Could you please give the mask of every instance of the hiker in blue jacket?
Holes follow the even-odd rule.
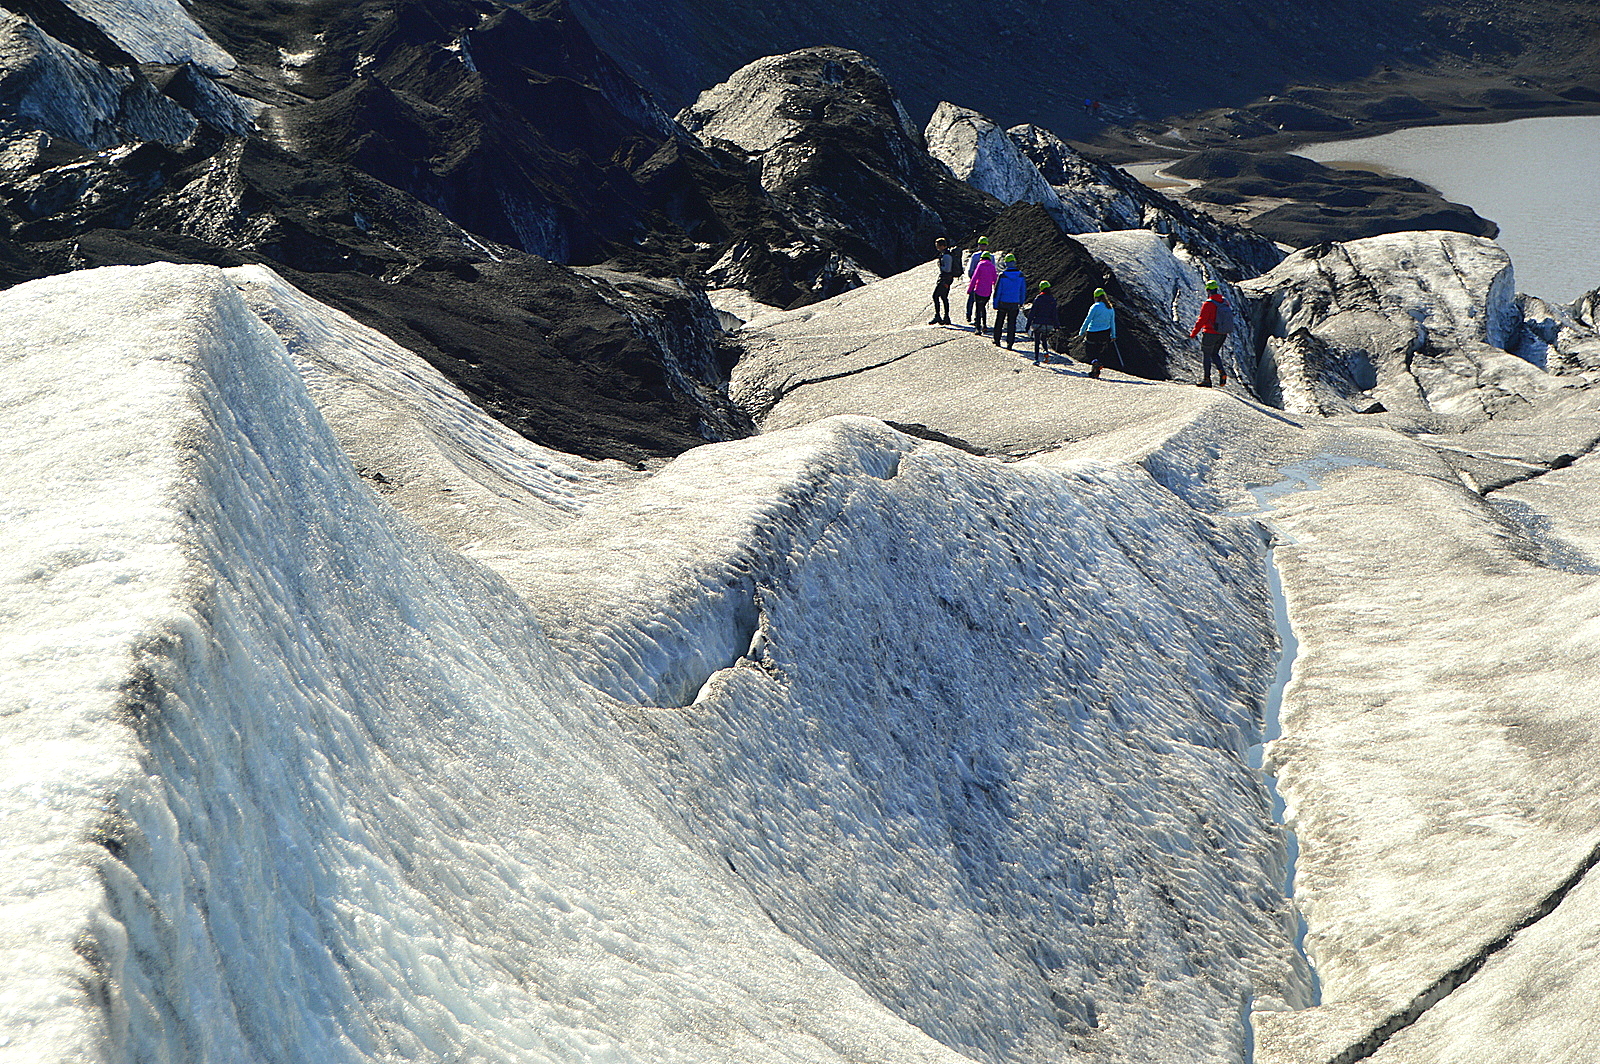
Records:
[[[996,315],[993,342],[995,346],[1000,346],[1002,328],[1007,332],[1007,349],[1014,349],[1018,313],[1026,297],[1027,283],[1014,255],[1006,254],[1004,268],[998,277],[994,288],[993,299]]]
[[[1091,370],[1088,377],[1099,378],[1107,348],[1114,344],[1116,337],[1116,317],[1106,292],[1103,288],[1097,288],[1094,293],[1095,302],[1091,306],[1078,333],[1084,339],[1085,359],[1091,363]]]

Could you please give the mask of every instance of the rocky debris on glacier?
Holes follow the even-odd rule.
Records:
[[[1037,126],[1020,126],[1007,131],[974,111],[942,101],[925,130],[930,151],[958,177],[1007,204],[1034,203],[1042,206],[1065,232],[1073,234],[1147,227],[1189,245],[1195,255],[1207,259],[1221,276],[1238,279],[1264,272],[1282,260],[1282,253],[1269,239],[1244,229],[1217,222],[1146,187],[1124,171],[1083,156],[1053,134]]]
[[[1296,248],[1331,240],[1349,240],[1390,233],[1430,230],[1449,230],[1490,238],[1498,234],[1498,225],[1477,215],[1469,206],[1448,201],[1416,179],[1329,167],[1298,155],[1282,153],[1250,153],[1226,148],[1208,148],[1170,164],[1163,173],[1201,183],[1183,193],[1189,199],[1226,208],[1240,206],[1251,229],[1266,237]]]
[[[1258,538],[1250,523],[1206,515],[1112,452],[1068,470],[1009,468],[853,418],[693,451],[648,479],[519,444],[383,337],[296,294],[265,270],[166,265],[91,271],[16,286],[0,298],[11,434],[4,580],[29,606],[5,617],[0,669],[19,704],[5,715],[8,825],[29,843],[6,851],[0,1007],[16,1052],[43,1064],[107,1045],[129,1056],[210,1056],[246,1042],[266,1060],[380,1060],[397,1053],[556,1061],[580,1051],[725,1062],[1038,1062],[1069,1052],[1105,1064],[1195,1051],[1240,1060],[1250,1037],[1239,1004],[1305,1005],[1310,984],[1280,891],[1285,851],[1244,751],[1256,735],[1273,653]],[[514,496],[546,529],[518,528],[510,508],[486,525],[449,496],[452,481]],[[313,398],[362,459],[435,483],[394,491],[350,465]],[[385,499],[504,575],[424,536]],[[437,437],[417,462],[383,436]]]
[[[991,199],[953,179],[931,156],[892,88],[870,59],[840,48],[812,48],[756,60],[705,92],[678,116],[686,128],[703,139],[747,153],[759,166],[762,187],[819,230],[854,263],[876,275],[896,273],[930,257],[936,236],[957,240],[981,230],[999,209]],[[712,281],[724,287],[742,287],[738,262],[712,268]],[[818,294],[831,296],[846,286],[842,284]]]
[[[439,8],[427,19],[417,10],[347,12],[326,26],[320,51],[303,52],[292,19],[274,29],[282,38],[256,39],[259,15],[196,4],[193,12],[244,57],[226,78],[214,78],[192,63],[159,68],[138,64],[92,18],[120,19],[114,5],[84,6],[85,15],[45,20],[74,43],[58,41],[21,15],[9,19],[13,126],[0,153],[5,231],[0,237],[0,272],[7,283],[95,265],[160,261],[271,264],[313,292],[420,351],[517,430],[570,451],[642,463],[705,441],[748,432],[721,392],[726,373],[714,315],[702,297],[674,281],[652,281],[616,269],[581,274],[496,243],[480,230],[496,228],[483,216],[460,212],[477,232],[361,167],[449,204],[438,174],[386,150],[396,130],[375,111],[351,110],[352,94],[400,99],[387,84],[406,85],[404,109],[434,92],[449,97],[474,77],[489,79],[472,99],[515,98],[515,79],[495,47],[516,49],[521,63],[538,60],[612,117],[606,129],[618,144],[646,136],[691,148],[666,159],[659,150],[637,173],[678,188],[679,217],[686,219],[709,200],[763,202],[764,194],[738,163],[698,208],[673,172],[706,157],[640,90],[605,64],[557,8],[484,21],[462,8]],[[466,70],[446,15],[474,23],[479,72]],[[500,105],[474,110],[458,94],[454,105],[501,118],[495,128],[517,144],[544,143],[525,122],[514,133]],[[434,149],[455,156],[445,133],[478,136],[466,125],[428,125]],[[476,206],[501,202],[484,170],[463,198]],[[357,62],[344,46],[366,48],[377,66],[357,76],[339,65]],[[783,228],[739,225],[741,232],[782,240]],[[443,61],[438,80],[411,82],[428,64]],[[372,32],[355,37],[347,16]],[[286,48],[298,57],[291,66],[279,61]],[[797,278],[773,274],[780,288]]]
[[[1548,396],[1584,387],[1583,377],[1555,375],[1510,352],[1524,345],[1524,324],[1514,290],[1511,262],[1502,249],[1487,239],[1451,232],[1392,234],[1301,249],[1268,273],[1239,286],[1255,303],[1255,326],[1262,348],[1261,380],[1270,400],[1288,410],[1333,413],[1373,409],[1374,402],[1394,413],[1461,428],[1489,418],[1526,415]]]

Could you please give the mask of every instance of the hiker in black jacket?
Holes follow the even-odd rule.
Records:
[[[1034,345],[1033,365],[1041,365],[1041,360],[1048,363],[1050,356],[1050,343],[1053,333],[1059,326],[1059,310],[1049,281],[1040,281],[1038,293],[1027,309],[1028,323]]]
[[[939,272],[939,277],[933,292],[934,316],[929,325],[950,324],[949,291],[954,279],[962,274],[960,253],[956,249],[949,247],[946,238],[940,237],[935,240]]]

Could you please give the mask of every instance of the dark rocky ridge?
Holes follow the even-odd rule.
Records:
[[[740,125],[718,103],[747,104],[758,88],[736,79],[771,78],[781,85],[774,110],[787,131],[777,142],[750,153],[760,167],[763,185],[790,213],[810,220],[822,237],[858,264],[881,276],[899,272],[929,258],[934,238],[980,228],[998,213],[999,202],[958,180],[926,151],[919,128],[908,124],[892,86],[867,56],[844,49],[819,47],[769,59],[760,63],[760,73],[740,71],[732,82],[712,90],[679,116],[687,129],[733,151],[743,150],[740,144],[717,140],[717,132]]]
[[[1600,7],[1582,0],[1433,0],[1415,5],[1353,0],[1333,6],[1312,0],[1234,6],[1137,0],[1111,5],[1046,5],[1027,0],[1001,0],[977,6],[952,2],[776,0],[757,6],[735,0],[663,0],[650,6],[648,33],[637,32],[638,9],[624,0],[574,0],[575,9],[604,49],[671,106],[687,105],[697,92],[757,57],[818,45],[845,46],[873,56],[919,119],[943,99],[978,110],[1007,127],[1028,121],[1083,141],[1110,133],[1101,146],[1128,151],[1118,161],[1150,157],[1151,140],[1175,125],[1213,125],[1222,113],[1259,105],[1251,136],[1280,133],[1274,121],[1322,123],[1322,117],[1295,118],[1294,108],[1268,105],[1268,98],[1297,86],[1354,87],[1368,114],[1355,116],[1356,125],[1394,120],[1398,115],[1384,97],[1415,97],[1418,107],[1442,113],[1454,108],[1596,110],[1600,48]],[[1106,102],[1097,116],[1084,111],[1085,97]],[[1178,115],[1212,113],[1186,124]]]
[[[756,298],[787,305],[812,301],[858,281],[836,267],[849,226],[799,210],[761,187],[759,167],[742,154],[702,145],[598,52],[560,2],[511,4],[488,0],[315,2],[290,8],[254,0],[196,0],[192,15],[241,62],[221,79],[188,65],[142,66],[56,0],[29,0],[28,6],[88,50],[81,53],[13,15],[27,43],[0,92],[33,102],[87,72],[114,113],[14,107],[0,150],[0,281],[11,283],[64,270],[161,260],[269,264],[298,286],[420,353],[499,418],[536,441],[581,455],[639,463],[751,430],[720,390],[728,371],[711,307],[696,289],[709,265],[732,253]],[[947,179],[949,199],[965,206],[952,224],[980,224],[999,206]],[[907,241],[872,264],[886,272],[920,260]],[[828,148],[829,124],[811,132],[838,163],[852,148]],[[810,195],[826,193],[827,170],[810,175]],[[549,258],[611,267],[580,273]]]
[[[210,155],[145,145],[124,156],[102,156],[70,166],[79,186],[62,211],[24,219],[28,204],[14,199],[10,239],[0,240],[0,268],[7,283],[74,269],[162,261],[269,265],[292,283],[423,356],[495,416],[534,441],[577,454],[640,463],[715,439],[746,434],[750,427],[717,389],[728,370],[718,345],[715,314],[703,297],[666,282],[584,273],[467,236],[436,211],[356,170],[311,162],[260,141],[233,139]]]

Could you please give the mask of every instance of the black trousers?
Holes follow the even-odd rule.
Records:
[[[1001,333],[1003,329],[1007,332],[1007,347],[1014,346],[1020,303],[997,303],[994,336],[994,343],[998,346],[1001,341]]]
[[[1091,331],[1084,335],[1085,358],[1093,365],[1098,366],[1104,364],[1110,353],[1113,341],[1110,329]]]
[[[987,321],[988,297],[979,296],[974,293],[969,293],[969,319],[973,322],[976,332],[981,335],[986,331]]]
[[[1219,375],[1225,376],[1225,369],[1220,356],[1220,351],[1226,339],[1223,334],[1205,332],[1201,333],[1203,370],[1203,380],[1210,382],[1212,366],[1215,365]]]
[[[934,317],[946,323],[950,322],[950,315],[949,292],[953,278],[941,276],[933,292]]]

